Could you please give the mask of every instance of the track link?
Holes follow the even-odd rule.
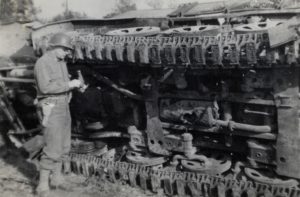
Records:
[[[171,196],[175,195],[182,196],[190,195],[194,197],[198,196],[213,197],[274,197],[300,197],[300,189],[295,187],[288,187],[269,184],[264,184],[253,181],[248,181],[225,178],[221,176],[214,176],[191,172],[187,172],[164,170],[158,170],[136,164],[121,162],[108,161],[92,155],[84,155],[71,153],[69,162],[71,163],[72,169],[75,173],[83,175],[87,177],[96,176],[106,177],[110,182],[125,181],[134,187],[139,187],[146,191],[149,190],[156,193],[159,188],[163,188],[166,195]]]

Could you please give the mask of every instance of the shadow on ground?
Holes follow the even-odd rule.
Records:
[[[16,148],[12,147],[7,147],[4,146],[0,147],[0,157],[2,161],[6,163],[6,165],[9,165],[14,168],[25,178],[32,181],[30,181],[33,187],[34,186],[35,186],[38,174],[38,172],[35,164],[27,161],[23,153]]]

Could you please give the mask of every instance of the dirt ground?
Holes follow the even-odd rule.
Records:
[[[0,197],[32,197],[36,196],[34,193],[34,189],[37,183],[38,173],[35,167],[32,163],[27,162],[16,149],[9,149],[0,147]],[[66,179],[71,186],[71,190],[67,191],[57,189],[51,191],[51,197],[100,197],[147,197],[151,196],[154,197],[163,197],[162,191],[159,192],[159,194],[147,193],[137,188],[133,188],[126,184],[116,183],[111,183],[107,181],[101,181],[94,178],[87,178],[73,174],[70,174],[65,176]]]

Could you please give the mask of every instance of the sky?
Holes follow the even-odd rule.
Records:
[[[116,3],[116,0],[68,0],[69,9],[73,11],[84,12],[90,17],[95,18],[101,18],[107,14],[111,13]],[[44,19],[50,19],[55,16],[63,12],[65,8],[64,5],[67,0],[33,0],[36,7],[40,8],[41,12],[37,15]],[[171,4],[176,4],[199,1],[197,2],[213,1],[211,0],[152,0],[154,1],[158,1],[162,4],[162,8],[167,8]],[[136,4],[138,9],[152,9],[148,5],[146,0],[133,0]]]

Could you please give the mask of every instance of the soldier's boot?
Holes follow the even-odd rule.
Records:
[[[51,196],[49,194],[50,190],[49,185],[49,180],[50,172],[49,170],[41,169],[39,173],[39,183],[36,189],[36,192],[39,197],[47,197]]]
[[[50,178],[50,183],[51,187],[55,188],[55,189],[59,188],[68,191],[72,190],[72,188],[70,184],[66,182],[64,177],[62,173],[62,164],[61,162],[56,164],[55,163],[55,167],[52,173],[51,180]]]

